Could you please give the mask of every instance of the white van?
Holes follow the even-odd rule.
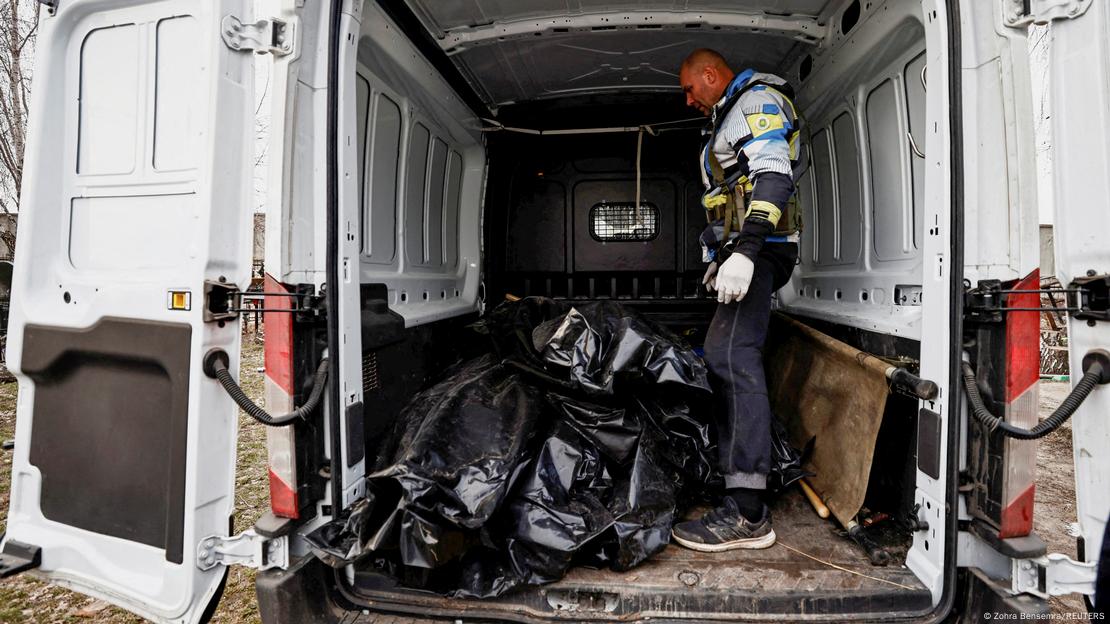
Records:
[[[1049,554],[1031,529],[1036,444],[991,435],[967,413],[960,363],[968,357],[988,405],[1015,427],[1037,423],[1037,312],[1000,312],[1039,305],[1039,290],[1037,185],[1054,186],[1057,270],[1069,293],[1072,379],[1104,359],[1110,340],[1106,298],[1110,259],[1110,5],[1093,0],[331,0],[262,0],[257,14],[248,0],[43,0],[8,344],[8,364],[20,386],[10,513],[0,563],[4,575],[24,570],[161,622],[201,622],[218,603],[229,564],[257,566],[260,609],[264,622],[373,621],[377,614],[463,621],[976,620],[985,612],[1045,610],[1048,595],[1092,592],[1097,554],[1110,508],[1110,389],[1096,388],[1072,417],[1081,560]],[[684,55],[698,47],[716,48],[736,65],[777,73],[793,83],[812,159],[799,185],[805,225],[799,267],[778,297],[779,309],[859,349],[909,361],[940,389],[936,398],[894,401],[886,419],[904,426],[886,473],[911,517],[903,564],[877,569],[824,526],[800,535],[839,564],[895,584],[860,577],[801,557],[713,555],[670,549],[629,574],[575,568],[563,581],[481,601],[454,599],[392,585],[370,564],[332,570],[310,554],[302,536],[359,502],[383,431],[411,396],[453,360],[460,329],[509,294],[573,300],[615,299],[667,324],[705,325],[715,304],[699,287],[704,268],[695,241],[704,223],[695,158],[702,138],[696,130],[639,134],[639,127],[688,118],[675,74]],[[266,279],[266,300],[266,406],[277,414],[305,404],[321,360],[329,360],[320,406],[300,423],[268,429],[272,510],[247,534],[228,535],[234,501],[237,407],[210,370],[224,357],[238,375],[240,294],[250,278],[254,58],[273,64]],[[1032,22],[1050,22],[1055,179],[1036,176],[1026,33]],[[637,175],[657,218],[646,235],[605,237],[596,207],[634,201]],[[541,130],[628,127],[631,132],[544,134],[501,129]],[[804,515],[778,515],[775,529],[788,532]]]

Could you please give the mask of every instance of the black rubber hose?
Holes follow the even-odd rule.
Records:
[[[204,369],[206,374],[217,379],[232,399],[250,416],[263,425],[277,427],[286,426],[306,417],[316,409],[322,399],[328,371],[328,358],[322,359],[315,373],[311,392],[306,402],[300,407],[289,413],[275,416],[269,413],[250,399],[232,377],[228,369],[228,358],[226,352],[219,350],[214,350],[205,357]]]
[[[1110,373],[1100,361],[1092,361],[1077,384],[1054,412],[1031,429],[1026,429],[1009,424],[1002,419],[990,413],[983,401],[978,388],[974,371],[969,363],[965,361],[962,365],[962,375],[971,410],[974,417],[991,431],[999,430],[1007,437],[1026,440],[1041,438],[1056,430],[1069,419],[1096,386],[1105,382],[1106,378]]]

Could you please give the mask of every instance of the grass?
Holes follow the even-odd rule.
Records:
[[[67,622],[124,623],[143,622],[141,618],[103,602],[44,583],[26,574],[0,582],[0,623],[46,623]],[[235,499],[234,531],[239,532],[249,528],[268,507],[268,480],[266,466],[265,428],[240,411]],[[234,565],[230,570],[226,590],[211,622],[230,623],[259,623],[260,619],[254,591],[255,571]],[[262,405],[263,399],[263,376],[259,371],[263,364],[261,337],[249,332],[244,336],[241,366],[241,383],[246,393]],[[15,434],[16,382],[0,383],[0,440],[13,439]],[[5,530],[9,499],[12,451],[0,451],[0,531]]]

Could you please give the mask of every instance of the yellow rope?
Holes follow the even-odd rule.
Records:
[[[892,581],[872,576],[858,572],[818,558],[786,544],[779,540],[776,543],[794,552],[810,559],[814,561],[845,572],[883,583],[892,585],[902,589],[910,590],[914,590],[915,588]]]

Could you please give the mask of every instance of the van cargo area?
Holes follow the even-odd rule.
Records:
[[[8,511],[0,541],[0,578],[25,572],[161,623],[197,624],[213,617],[234,566],[252,567],[259,614],[266,624],[414,621],[629,622],[789,621],[918,622],[1045,618],[1053,595],[1092,594],[1107,517],[1110,446],[1107,334],[1110,213],[1091,199],[1110,197],[1110,4],[1085,0],[587,0],[41,0],[29,20],[36,61],[20,199],[19,240],[4,364],[19,382]],[[1054,539],[1077,539],[1077,558],[1051,552],[1034,530],[1038,438],[1070,421],[1076,521]],[[1072,394],[1038,424],[1039,322],[1066,316]],[[723,294],[708,293],[701,236],[711,215],[732,232],[748,215],[733,196],[747,157],[754,188],[741,253],[718,272]],[[265,426],[269,510],[236,533],[248,477],[240,471],[240,411]],[[1050,107],[1052,172],[1040,171],[1029,61],[1032,27],[1045,24]],[[1038,267],[1038,194],[1054,196],[1055,288]],[[240,372],[256,365],[241,332],[252,314],[264,327],[264,408]],[[251,259],[252,205],[265,207],[265,260]],[[771,520],[753,521],[766,471]],[[776,239],[747,236],[777,224]],[[740,308],[718,305],[749,290]],[[717,163],[702,151],[712,135]]]
[[[363,354],[365,406],[365,471],[391,449],[379,448],[384,433],[415,392],[433,383],[466,349],[467,324],[477,317],[450,307],[470,293],[432,278],[481,271],[480,296],[487,311],[507,298],[539,296],[574,302],[614,299],[699,344],[717,303],[700,284],[705,267],[697,237],[706,224],[697,156],[704,141],[703,126],[675,88],[680,59],[696,47],[716,47],[736,64],[782,75],[794,84],[811,158],[798,190],[805,225],[801,255],[791,283],[776,296],[780,310],[862,351],[916,365],[921,352],[923,161],[907,146],[925,141],[925,18],[918,2],[794,2],[797,19],[768,10],[765,17],[790,31],[705,26],[690,12],[687,21],[627,28],[587,46],[600,28],[547,28],[538,22],[528,35],[493,37],[472,24],[479,18],[430,2],[365,4],[357,55],[359,166],[362,171],[362,289]],[[917,400],[893,394],[886,403],[865,505],[892,518],[874,533],[895,559],[881,568],[831,520],[821,520],[795,487],[776,499],[771,508],[780,544],[766,550],[708,554],[673,546],[628,573],[575,566],[563,580],[480,601],[447,598],[399,586],[369,560],[336,577],[351,604],[413,614],[487,619],[726,619],[740,616],[880,620],[928,613],[936,602],[932,590],[905,563],[917,517]],[[381,24],[392,19],[447,76],[452,88],[468,87],[467,106],[496,109],[496,117],[482,120],[486,168],[484,186],[473,186],[472,125],[439,116],[431,93],[412,82],[394,30]],[[404,340],[380,347],[366,328],[381,326],[389,315],[405,318]],[[481,219],[482,266],[464,266],[469,228]],[[484,36],[437,56],[454,29]],[[608,55],[641,62],[642,72],[604,64]],[[606,70],[644,82],[627,89],[607,81]],[[411,273],[400,277],[385,267],[403,252]],[[804,24],[821,24],[830,38],[822,42],[805,32]],[[484,196],[480,213],[466,202]],[[498,12],[487,3],[474,3],[475,10]],[[391,238],[402,220],[400,248]],[[638,195],[642,213],[629,218]],[[590,132],[597,128],[624,128],[629,131]]]
[[[704,267],[696,238],[705,222],[697,170],[688,154],[697,154],[700,136],[697,131],[675,131],[644,139],[641,149],[642,196],[658,228],[649,241],[599,241],[590,228],[599,203],[627,200],[635,194],[636,134],[545,137],[496,133],[489,142],[490,169],[485,207],[486,285],[492,305],[508,296],[542,296],[579,302],[611,298],[688,337],[697,347],[716,305],[700,287]],[[904,564],[911,533],[899,522],[913,515],[915,401],[895,395],[888,402],[873,467],[868,507],[892,517],[880,538],[895,558],[887,567],[871,566],[866,552],[837,529],[834,519],[821,520],[797,488],[791,488],[771,505],[779,545],[765,550],[714,554],[691,551],[675,545],[627,573],[576,566],[563,580],[547,586],[519,588],[496,600],[464,601],[403,589],[368,564],[353,575],[352,594],[377,605],[391,604],[412,612],[497,617],[569,617],[573,619],[624,617],[720,617],[730,614],[820,614],[824,617],[928,611],[932,605],[929,591]],[[403,386],[406,378],[436,381],[446,342],[466,331],[450,320],[439,323],[455,326],[429,341],[421,338],[436,325],[409,331],[411,345],[366,354],[376,360],[377,388],[364,395],[369,404],[390,406],[370,426],[380,432],[406,401],[382,401],[388,388]],[[602,124],[682,117],[683,113],[663,98],[624,101],[615,98],[594,108],[529,111],[523,119],[542,119],[556,126],[588,119]],[[848,332],[828,322],[821,327],[874,353],[916,360],[918,342],[863,332]],[[382,436],[367,437],[366,457],[375,458],[392,450],[375,446]]]

